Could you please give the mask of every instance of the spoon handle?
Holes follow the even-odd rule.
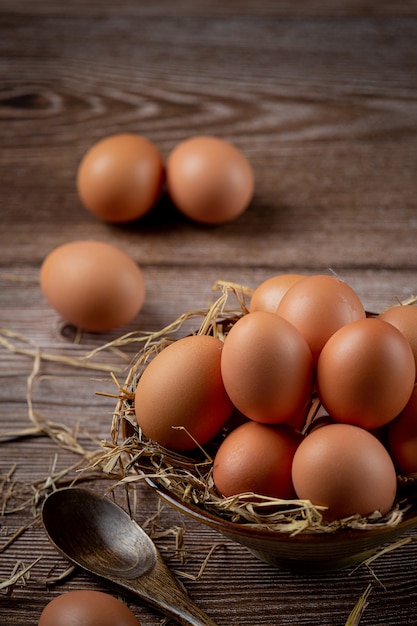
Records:
[[[160,556],[158,555],[157,561],[153,570],[149,573],[135,579],[129,579],[119,578],[116,582],[130,592],[138,595],[156,608],[175,620],[180,624],[184,626],[218,626],[215,622],[194,603],[180,586],[177,581]]]

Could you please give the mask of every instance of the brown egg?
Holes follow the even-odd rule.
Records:
[[[322,513],[327,520],[339,519],[357,514],[366,515],[378,511],[383,515],[389,511],[395,499],[397,482],[395,468],[387,451],[378,439],[364,429],[348,424],[331,424],[322,426],[309,433],[298,447],[295,453],[292,468],[292,479],[298,498],[310,500],[314,505],[329,507]]]
[[[388,425],[388,448],[395,465],[401,474],[406,474],[417,473],[417,385],[415,385],[411,397],[403,411]]]
[[[291,286],[306,276],[299,274],[280,274],[269,278],[262,282],[253,292],[250,303],[250,313],[259,310],[275,312],[284,295]]]
[[[192,220],[207,224],[219,224],[233,220],[245,210],[251,201],[254,190],[254,177],[251,165],[241,151],[231,144],[219,138],[208,136],[195,136],[184,141],[175,147],[168,158],[166,167],[168,191],[173,202],[180,211]]]
[[[106,593],[90,590],[75,590],[57,596],[46,605],[41,614],[38,626],[141,626],[139,622],[131,610],[123,603],[114,597]]]
[[[103,139],[91,147],[81,160],[77,174],[77,187],[80,198],[87,209],[103,220],[116,223],[132,221],[141,217],[153,207],[161,194],[164,178],[164,168],[161,156],[155,145],[145,138],[134,134],[124,133],[111,136]]]
[[[295,452],[302,439],[302,435],[285,424],[273,425],[267,425],[250,421],[243,424],[231,432],[223,441],[218,450],[214,459],[213,472],[213,479],[216,487],[220,494],[227,496],[248,492],[277,498],[290,499],[295,497],[291,474],[292,463]]]
[[[380,319],[390,323],[401,331],[408,341],[412,349],[416,365],[416,374],[417,372],[417,306],[405,305],[398,305],[388,309],[379,315]]]
[[[314,361],[316,362],[322,348],[331,335],[342,326],[355,320],[365,318],[365,312],[359,297],[349,285],[334,276],[326,275],[313,275],[298,281],[288,289],[277,308],[277,313],[292,323],[305,338],[311,349]]]
[[[135,394],[135,410],[137,422],[147,437],[172,450],[191,450],[210,441],[223,427],[232,413],[234,407],[225,390],[221,376],[220,363],[223,342],[211,336],[197,335],[177,340],[161,351],[148,365],[139,379]]]
[[[412,351],[407,341],[398,329],[387,322],[377,318],[366,318],[346,325],[340,329],[328,340],[319,357],[317,367],[317,383],[318,393],[323,405],[336,421],[353,424],[369,430],[378,428],[395,418],[407,403],[412,392],[415,379],[415,365]]]
[[[124,252],[110,244],[97,241],[75,241],[60,246],[49,253],[43,262],[40,271],[40,286],[45,297],[53,308],[67,321],[85,330],[96,332],[107,331],[132,321],[141,308],[145,297],[145,286],[142,272],[133,259]]]
[[[262,311],[257,311],[243,316],[234,324],[226,338],[222,354],[221,363],[222,376],[227,393],[239,411],[254,421],[269,423],[278,423],[290,420],[299,414],[307,404],[311,394],[313,383],[313,368],[311,352],[305,340],[292,324],[274,313]]]

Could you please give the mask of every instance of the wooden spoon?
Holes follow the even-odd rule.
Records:
[[[42,520],[47,534],[52,544],[68,559],[88,572],[100,577],[138,596],[154,607],[184,626],[216,626],[215,622],[196,606],[179,585],[162,558],[153,542],[143,529],[121,508],[111,500],[86,489],[78,488],[64,488],[50,494],[45,501],[42,510]]]

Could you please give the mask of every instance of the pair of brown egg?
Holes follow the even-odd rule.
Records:
[[[78,192],[85,206],[95,215],[108,222],[121,223],[138,219],[150,211],[160,197],[165,181],[172,200],[179,210],[191,219],[208,224],[217,224],[232,220],[245,210],[253,196],[254,180],[252,168],[242,152],[231,144],[217,137],[196,136],[182,142],[170,153],[166,167],[156,146],[147,139],[135,134],[124,133],[108,137],[93,145],[80,162],[77,177]],[[67,321],[85,330],[96,332],[111,330],[131,321],[141,309],[145,298],[145,284],[141,270],[129,255],[108,243],[96,241],[76,241],[59,246],[47,256],[41,267],[40,282],[43,294],[54,309]]]
[[[179,143],[169,155],[165,165],[157,147],[145,137],[131,133],[123,133],[107,137],[92,146],[81,160],[77,175],[77,187],[80,198],[87,209],[103,220],[114,223],[125,223],[139,219],[152,209],[160,197],[165,184],[171,199],[178,210],[192,220],[206,224],[220,224],[237,218],[247,207],[252,199],[254,188],[254,175],[251,165],[241,151],[229,142],[213,136],[193,136]]]

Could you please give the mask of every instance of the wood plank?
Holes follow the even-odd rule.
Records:
[[[415,223],[414,201],[416,190],[413,164],[416,160],[414,83],[416,21],[377,21],[373,20],[300,22],[250,22],[238,19],[225,26],[219,19],[207,24],[196,18],[183,25],[180,38],[171,19],[159,20],[157,30],[151,17],[140,41],[128,27],[130,20],[103,20],[92,28],[86,19],[31,20],[30,27],[13,18],[9,25],[15,33],[7,66],[3,67],[2,99],[6,120],[0,169],[3,182],[3,225],[0,244],[7,251],[6,238],[12,238],[17,243],[6,263],[16,257],[28,261],[36,253],[38,263],[50,250],[50,240],[57,244],[67,240],[66,230],[70,225],[72,237],[84,238],[87,231],[125,246],[143,263],[171,263],[178,258],[177,241],[182,241],[180,256],[194,263],[212,263],[212,238],[216,236],[219,261],[229,266],[246,250],[259,266],[316,264],[396,267],[414,265],[414,241],[411,230],[403,225]],[[125,130],[143,132],[156,142],[165,158],[178,141],[195,132],[213,133],[235,142],[247,155],[253,165],[257,181],[255,200],[250,209],[235,223],[213,231],[201,229],[179,217],[166,199],[148,219],[124,229],[99,224],[85,213],[75,191],[75,172],[83,152],[102,135]],[[34,209],[40,217],[56,211],[59,221],[41,220],[34,225],[27,221]],[[162,64],[157,52],[164,41],[172,51]],[[32,81],[39,67],[36,54],[42,54],[42,83]],[[113,48],[96,50],[94,41],[114,41]],[[395,228],[402,231],[386,243],[386,233],[391,231],[395,209]],[[121,73],[117,58],[129,51]],[[236,233],[241,247],[237,255],[233,243]],[[126,244],[127,234],[133,229],[136,239]],[[54,54],[57,40],[61,43],[59,58]],[[13,218],[17,209],[22,219],[17,224]],[[113,38],[126,29],[122,42]],[[204,55],[209,46],[213,52],[208,60]],[[191,45],[195,52],[189,60],[188,50]],[[216,100],[210,96],[216,84]],[[197,77],[203,71],[204,83]]]
[[[108,0],[91,0],[87,5],[81,0],[75,0],[70,3],[57,3],[53,0],[46,0],[35,5],[29,0],[2,0],[2,12],[23,15],[77,15],[81,13],[89,17],[116,15],[143,16],[159,16],[163,15],[173,17],[195,15],[207,17],[244,15],[249,16],[257,15],[266,16],[307,16],[311,17],[322,16],[359,16],[368,15],[375,16],[416,15],[416,6],[413,0],[403,0],[400,5],[394,0],[380,0],[376,2],[369,0],[346,0],[336,3],[331,0],[301,0],[295,3],[290,0],[265,0],[255,3],[251,0],[244,0],[237,5],[233,3],[225,3],[218,0],[213,0],[208,4],[202,0],[191,1],[187,0],[179,0],[174,5],[168,0],[157,0],[151,4],[147,3],[133,3],[128,0],[123,0],[116,5]]]
[[[417,225],[416,132],[417,4],[411,1],[280,2],[174,2],[74,2],[3,0],[0,12],[0,490],[0,583],[12,575],[14,567],[41,559],[10,596],[0,590],[0,625],[21,626],[37,623],[42,608],[53,597],[71,588],[105,589],[81,571],[53,586],[45,580],[66,570],[66,563],[48,542],[39,523],[31,526],[5,550],[1,548],[21,527],[33,521],[33,498],[46,482],[82,459],[48,436],[4,437],[4,433],[32,427],[27,400],[28,383],[36,418],[52,420],[66,427],[86,450],[93,451],[108,437],[116,399],[97,394],[117,392],[109,373],[43,359],[35,376],[34,357],[37,351],[60,358],[80,358],[129,331],[160,329],[186,311],[207,307],[219,294],[211,286],[220,278],[253,287],[277,272],[336,273],[354,287],[369,310],[378,311],[417,292],[415,233]],[[219,542],[199,579],[180,576],[194,600],[221,626],[229,624],[342,626],[369,583],[373,588],[359,626],[414,625],[417,602],[416,544],[413,530],[408,533],[411,542],[376,560],[372,565],[328,574],[298,575],[262,563],[247,550],[166,506],[157,516],[156,529],[174,531],[156,541],[174,569],[196,577],[211,546]],[[249,158],[256,174],[256,192],[250,208],[235,222],[214,228],[205,228],[181,218],[165,195],[147,218],[126,226],[105,225],[86,212],[76,194],[76,168],[86,149],[102,136],[122,131],[143,133],[157,144],[165,160],[175,144],[193,133],[212,133],[234,142]],[[138,317],[124,328],[100,335],[76,332],[49,307],[39,289],[38,274],[41,261],[55,245],[78,238],[96,238],[114,243],[129,253],[142,267],[148,289],[145,304]],[[128,344],[123,357],[106,349],[92,361],[113,368],[122,383],[138,345]],[[143,485],[137,485],[135,517],[144,525],[158,510],[158,499]],[[161,615],[139,603],[125,598],[144,626],[161,625]],[[73,470],[62,481],[77,479],[102,492],[116,483]],[[176,553],[174,528],[184,531],[185,551]],[[117,500],[126,507],[124,490],[117,487]],[[12,514],[13,504],[25,505]],[[194,320],[183,332],[196,328]]]

